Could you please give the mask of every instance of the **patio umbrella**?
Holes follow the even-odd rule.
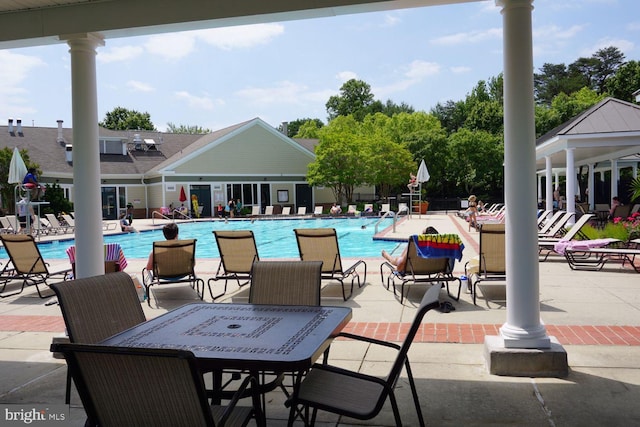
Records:
[[[417,175],[417,181],[420,183],[426,182],[430,180],[430,175],[426,166],[424,159],[423,159],[419,167]]]
[[[12,184],[13,183],[22,183],[23,180],[28,171],[26,166],[20,154],[19,150],[15,146],[13,153],[10,163],[10,168],[8,178],[8,183]]]
[[[179,199],[180,202],[184,203],[187,199],[187,198],[184,187],[182,185],[181,189]]]

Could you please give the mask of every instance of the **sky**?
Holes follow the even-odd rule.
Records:
[[[307,118],[327,119],[326,103],[331,95],[337,95],[343,83],[353,78],[367,82],[376,100],[408,104],[418,111],[430,111],[437,103],[462,100],[481,81],[497,76],[503,70],[502,17],[494,1],[488,1],[291,21],[127,38],[107,39],[96,57],[98,87],[98,120],[118,106],[147,113],[158,130],[165,131],[168,124],[202,127],[213,131],[258,117],[275,127],[286,121]],[[640,0],[535,0],[533,14],[533,43],[535,72],[546,63],[569,65],[580,57],[590,57],[599,49],[613,45],[623,52],[627,60],[640,60]],[[67,44],[0,50],[0,117],[22,119],[23,126],[56,127],[60,118],[66,127],[72,127],[70,58]]]

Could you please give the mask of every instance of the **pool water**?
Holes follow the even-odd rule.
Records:
[[[229,221],[216,221],[185,223],[179,223],[179,238],[184,239],[197,238],[196,251],[196,258],[218,258],[219,254],[212,230],[253,230],[260,258],[298,258],[299,254],[293,228],[335,228],[338,236],[341,257],[379,257],[382,249],[392,251],[399,242],[373,240],[375,225],[379,218],[373,217],[363,218],[317,219],[276,219],[249,221],[251,220]],[[164,240],[160,226],[157,230],[117,235],[105,236],[104,243],[119,243],[128,259],[148,257],[154,241]],[[39,243],[40,250],[44,259],[67,259],[66,249],[74,244],[73,240]],[[392,218],[386,218],[378,226],[379,232],[391,226]],[[2,248],[0,254],[6,258],[6,254]]]

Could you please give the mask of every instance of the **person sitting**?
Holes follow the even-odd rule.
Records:
[[[166,240],[177,240],[179,231],[178,225],[174,221],[163,226],[163,234]],[[153,249],[148,257],[148,261],[145,269],[149,272],[153,272]]]
[[[333,205],[330,210],[331,215],[337,215],[341,214],[341,207],[339,206],[335,203],[333,203]]]
[[[32,167],[28,169],[28,172],[25,176],[23,180],[23,186],[29,189],[30,195],[30,199],[33,201],[38,201],[44,194],[44,188],[38,182],[36,173],[36,169]]]
[[[120,221],[121,231],[124,232],[138,232],[138,230],[133,227],[134,226],[129,225],[129,221],[125,212],[120,215]]]
[[[609,219],[613,219],[616,208],[616,207],[621,206],[621,204],[618,197],[616,196],[615,195],[612,199],[611,206],[609,213]]]
[[[180,207],[176,209],[176,211],[182,219],[183,218],[188,218],[188,210],[184,205],[184,203],[182,203]]]
[[[413,192],[418,185],[417,181],[417,177],[413,174],[411,172],[409,182],[407,185],[408,188],[410,192]]]
[[[407,260],[408,244],[404,249],[401,255],[394,257],[389,254],[384,250],[382,250],[381,256],[386,259],[389,263],[393,265],[397,272],[404,272],[405,270]],[[422,234],[439,234],[437,230],[433,226],[429,226],[423,230]]]

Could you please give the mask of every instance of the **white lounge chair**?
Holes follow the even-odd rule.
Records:
[[[304,206],[300,207],[298,207],[297,214],[300,215],[306,215],[306,207]]]
[[[282,215],[290,215],[291,211],[291,207],[286,206],[284,207],[283,207],[282,211]]]
[[[273,215],[273,211],[274,207],[270,205],[271,206],[266,206],[265,211],[265,215]]]

